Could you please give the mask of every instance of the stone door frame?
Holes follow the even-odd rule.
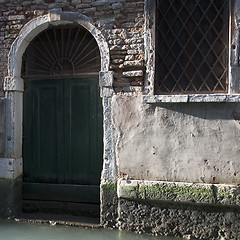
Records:
[[[22,175],[22,132],[23,110],[23,103],[24,81],[21,77],[22,57],[27,47],[34,37],[51,25],[71,24],[72,23],[79,24],[88,30],[94,37],[99,47],[101,59],[101,70],[99,73],[99,83],[103,106],[103,133],[104,141],[103,160],[102,182],[114,180],[116,179],[116,170],[114,144],[114,129],[111,118],[111,99],[114,93],[112,85],[113,85],[113,72],[109,70],[110,58],[109,47],[103,35],[94,25],[91,19],[79,13],[73,12],[62,12],[61,9],[52,9],[48,14],[35,18],[27,23],[22,29],[19,35],[12,44],[9,54],[8,63],[8,75],[4,81],[4,86],[6,105],[6,140],[5,144],[6,148],[5,153],[5,158],[1,159],[2,165],[1,167],[0,178],[11,179],[15,179]]]

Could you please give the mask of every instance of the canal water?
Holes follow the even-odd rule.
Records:
[[[115,230],[98,229],[60,225],[51,226],[48,224],[41,224],[25,222],[18,222],[7,220],[0,220],[0,240],[180,240],[180,238],[168,237],[154,236],[143,234],[140,235],[135,233]]]

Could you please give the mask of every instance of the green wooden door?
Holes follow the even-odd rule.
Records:
[[[102,151],[103,146],[102,135],[102,107],[99,95],[98,79],[94,78],[86,79],[62,79],[34,80],[27,82],[24,94],[24,119],[23,154],[23,195],[25,199],[52,200],[79,202],[90,202],[95,203],[99,202],[99,193],[100,175],[102,167]]]

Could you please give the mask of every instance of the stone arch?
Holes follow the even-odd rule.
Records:
[[[82,26],[86,29],[92,34],[96,41],[99,47],[101,58],[101,71],[105,72],[109,70],[109,64],[110,60],[108,44],[101,33],[93,24],[91,20],[87,17],[79,13],[65,12],[58,10],[52,10],[49,14],[33,19],[24,26],[19,35],[14,42],[11,47],[9,55],[8,64],[8,72],[9,76],[20,78],[21,76],[21,70],[22,56],[25,51],[27,47],[34,37],[38,35],[41,32],[49,27],[49,25],[58,25],[68,23],[76,23]]]
[[[62,12],[61,9],[54,9],[47,14],[31,20],[22,28],[19,35],[12,44],[9,54],[8,63],[8,75],[4,80],[4,87],[6,103],[6,136],[7,134],[6,143],[5,158],[6,162],[12,161],[12,175],[6,178],[14,179],[22,174],[22,120],[23,102],[22,102],[24,87],[24,82],[21,77],[22,57],[27,47],[33,39],[36,36],[51,25],[71,24],[72,23],[79,24],[89,31],[95,39],[99,47],[101,59],[101,71],[99,74],[99,83],[101,92],[101,96],[103,99],[103,108],[104,120],[107,124],[104,123],[104,139],[108,139],[104,144],[104,159],[108,159],[107,164],[104,168],[110,168],[113,170],[111,175],[108,171],[108,178],[115,178],[115,160],[111,162],[110,159],[114,157],[112,153],[109,157],[109,152],[114,152],[112,141],[113,141],[113,136],[110,132],[112,128],[109,124],[111,125],[111,116],[110,111],[111,100],[109,100],[113,93],[112,85],[113,81],[113,72],[109,71],[110,57],[108,45],[102,34],[94,25],[91,19],[79,13],[73,12]]]

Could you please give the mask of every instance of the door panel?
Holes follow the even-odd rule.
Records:
[[[35,158],[31,159],[37,161],[37,168],[36,168],[38,177],[33,180],[38,181],[49,183],[53,183],[58,182],[58,178],[59,174],[58,172],[61,168],[61,161],[58,160],[62,146],[61,141],[61,131],[60,131],[62,123],[61,116],[58,115],[62,109],[61,98],[61,90],[58,84],[53,83],[48,87],[46,83],[42,88],[41,83],[34,83],[33,88],[35,92],[33,95],[33,107],[32,109],[34,118],[33,119],[33,136],[32,140],[33,144],[33,151]]]
[[[97,79],[64,79],[62,80],[35,80],[30,83],[29,87],[24,94],[24,144],[23,148],[24,166],[24,186],[25,198],[41,198],[38,196],[44,190],[51,189],[49,195],[50,197],[54,184],[60,184],[56,188],[56,192],[60,189],[73,189],[69,186],[77,185],[74,189],[80,189],[82,184],[86,193],[86,185],[97,186],[99,189],[100,179],[100,174],[102,166],[102,110]],[[96,200],[96,195],[92,194],[93,188],[90,188],[89,192]],[[72,199],[76,202],[76,192],[73,192]],[[79,203],[90,198],[79,198]],[[59,191],[59,194],[55,194],[56,198],[62,195]],[[51,183],[51,188],[46,186]],[[46,196],[46,191],[41,195]],[[81,191],[78,190],[79,196]],[[34,183],[34,187],[30,186]],[[39,192],[35,190],[39,188]],[[98,188],[97,194],[100,192]]]
[[[69,129],[70,135],[70,149],[71,155],[70,159],[71,163],[71,171],[70,169],[71,179],[72,183],[83,184],[90,184],[89,177],[90,179],[90,161],[92,160],[90,157],[91,146],[90,141],[90,134],[91,120],[90,118],[91,114],[91,110],[90,108],[91,104],[87,104],[91,98],[90,97],[90,90],[88,86],[74,86],[74,83],[70,88],[70,96],[71,102],[70,109],[71,107],[70,126],[70,131]],[[83,103],[79,105],[78,102]],[[81,152],[81,155],[78,153]]]
[[[102,120],[98,113],[99,109],[101,109],[101,102],[99,99],[98,86],[94,84],[94,80],[84,80],[80,81],[76,80],[71,81],[66,81],[65,92],[66,102],[69,102],[70,116],[66,116],[66,131],[65,136],[69,136],[66,152],[70,155],[66,158],[70,160],[68,172],[68,177],[65,178],[67,182],[75,184],[91,184],[99,185],[100,171],[95,172],[97,169],[101,169],[101,161],[96,161],[96,159],[102,158],[95,146],[102,142],[101,137],[97,138],[96,130],[100,124],[102,129]],[[102,148],[100,150],[102,154]]]
[[[31,182],[47,182],[55,183],[58,179],[58,171],[60,167],[61,161],[59,161],[60,152],[62,148],[61,137],[61,133],[60,129],[62,124],[62,119],[59,114],[62,110],[62,105],[61,101],[62,93],[58,83],[51,81],[35,81],[31,83],[30,89],[26,90],[24,100],[24,145],[23,149],[24,161],[24,180]]]

